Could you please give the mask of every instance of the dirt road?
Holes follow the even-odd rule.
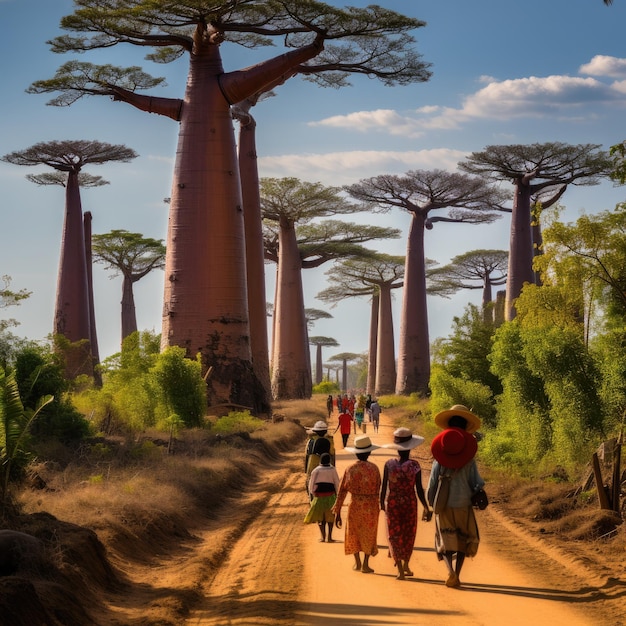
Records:
[[[257,496],[266,502],[254,520],[246,529],[215,576],[206,580],[199,592],[205,597],[201,607],[186,620],[186,626],[279,626],[379,626],[383,624],[444,626],[453,625],[510,626],[534,624],[554,626],[626,626],[624,604],[625,587],[620,581],[602,580],[582,565],[531,538],[502,516],[495,506],[477,514],[482,543],[476,558],[465,562],[462,589],[451,589],[444,586],[445,566],[437,560],[433,547],[433,523],[419,522],[414,554],[410,564],[415,575],[403,581],[395,580],[396,571],[387,553],[384,513],[380,517],[378,541],[380,553],[369,561],[376,573],[366,574],[352,571],[353,558],[344,554],[343,530],[335,530],[335,543],[320,543],[318,526],[302,524],[308,501],[305,493],[301,454],[292,454],[284,466],[269,473]],[[355,457],[342,451],[340,436],[336,435],[337,465],[340,476]],[[392,427],[385,422],[383,413],[379,434],[368,432],[375,443],[388,443],[392,438]],[[428,448],[422,445],[411,454],[423,464],[425,486],[430,465]],[[382,468],[392,451],[378,450],[369,457]]]

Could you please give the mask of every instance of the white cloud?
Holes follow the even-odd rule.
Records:
[[[465,98],[460,108],[424,106],[404,115],[392,110],[359,111],[346,115],[335,116],[311,123],[310,126],[322,126],[367,132],[383,132],[391,135],[412,138],[421,136],[428,130],[452,130],[473,119],[493,119],[504,120],[527,118],[553,117],[557,119],[574,121],[583,117],[589,118],[587,107],[592,104],[623,106],[626,81],[609,84],[590,77],[572,77],[565,75],[554,75],[545,77],[529,77],[499,81],[490,76],[481,76],[479,82],[484,86]],[[581,69],[593,67],[607,75],[626,77],[626,59],[617,59],[613,57],[596,57]]]
[[[365,133],[376,131],[385,131],[389,134],[415,138],[421,135],[423,131],[419,126],[419,121],[411,118],[402,116],[392,109],[380,109],[372,111],[359,111],[345,115],[334,116],[315,122],[310,122],[308,126],[321,126],[333,128],[343,128]]]
[[[626,59],[603,55],[595,55],[589,63],[582,65],[579,69],[579,73],[596,76],[606,76],[614,78],[626,78]]]
[[[259,158],[259,174],[264,177],[278,177],[293,176],[304,180],[337,186],[353,183],[360,179],[381,174],[402,174],[411,169],[440,169],[456,171],[458,162],[467,155],[463,151],[447,149],[435,149],[418,151],[354,151],[304,155],[296,154]]]

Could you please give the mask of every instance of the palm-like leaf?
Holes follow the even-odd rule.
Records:
[[[0,502],[4,502],[8,487],[13,461],[20,450],[20,446],[28,433],[30,426],[42,409],[53,400],[53,396],[49,395],[43,397],[39,400],[35,409],[25,409],[22,403],[16,379],[13,373],[8,374],[0,367],[0,457],[2,481]]]

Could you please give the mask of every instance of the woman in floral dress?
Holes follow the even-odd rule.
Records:
[[[379,512],[379,497],[381,482],[380,471],[376,465],[368,461],[369,456],[372,451],[380,447],[372,444],[368,436],[364,435],[355,438],[354,447],[345,447],[347,451],[356,454],[358,461],[347,468],[342,478],[333,512],[336,517],[335,523],[338,528],[342,526],[341,508],[348,493],[352,494],[348,509],[344,545],[345,555],[353,554],[355,563],[352,569],[366,573],[370,573],[374,571],[369,564],[369,558],[376,555],[378,551],[377,542],[377,535]]]
[[[419,462],[410,458],[410,450],[423,443],[424,438],[414,434],[407,428],[399,428],[394,433],[394,443],[382,447],[398,450],[398,458],[390,459],[385,463],[380,498],[380,507],[386,513],[389,547],[389,556],[393,558],[398,571],[397,579],[401,580],[414,574],[408,566],[413,551],[417,527],[417,497],[424,507],[423,519],[429,521],[432,515],[426,499],[421,479],[421,468]]]

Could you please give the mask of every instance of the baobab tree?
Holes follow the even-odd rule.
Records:
[[[54,317],[53,334],[65,338],[62,349],[65,354],[66,375],[71,379],[83,373],[93,377],[92,329],[92,313],[90,305],[89,276],[85,238],[85,227],[80,194],[80,188],[101,186],[109,183],[98,176],[93,176],[81,171],[85,166],[102,164],[110,162],[129,162],[137,156],[135,151],[125,146],[85,140],[67,140],[36,143],[27,149],[6,154],[1,160],[14,164],[28,166],[44,165],[53,168],[54,172],[26,175],[30,181],[40,185],[62,185],[65,189],[65,210]]]
[[[188,54],[189,67],[184,98],[162,98],[137,92],[162,85],[164,79],[152,77],[136,66],[125,68],[74,61],[63,64],[53,78],[32,83],[29,93],[58,93],[49,104],[70,105],[87,95],[102,95],[181,123],[172,186],[166,258],[162,346],[179,345],[192,357],[201,352],[204,371],[211,371],[207,379],[209,403],[228,402],[249,406],[260,412],[269,408],[265,389],[252,369],[246,271],[245,239],[239,171],[230,109],[283,76],[299,74],[320,85],[342,87],[352,73],[380,79],[386,86],[426,81],[431,76],[428,67],[414,50],[411,32],[425,23],[377,6],[342,9],[312,0],[248,0],[234,3],[211,0],[183,0],[173,3],[168,0],[121,0],[111,3],[100,0],[80,0],[74,13],[61,19],[61,27],[70,33],[51,40],[51,50],[61,53],[100,50],[123,44],[153,48],[147,59],[165,64]],[[275,39],[285,47],[280,54],[244,69],[224,72],[220,45],[226,42],[252,48],[274,44]],[[334,44],[325,51],[325,40]]]
[[[163,269],[166,249],[163,241],[145,237],[138,233],[132,233],[125,230],[113,230],[108,233],[93,236],[92,248],[94,261],[104,264],[105,269],[110,269],[114,271],[113,277],[122,274],[121,325],[121,342],[132,333],[137,331],[137,325],[133,286],[137,282],[155,269]]]
[[[316,370],[315,383],[320,384],[323,379],[323,372],[322,349],[324,347],[337,347],[339,344],[334,338],[322,336],[316,336],[312,337],[309,337],[309,344],[316,346]]]
[[[342,363],[342,390],[345,394],[349,389],[348,380],[348,362],[351,362],[361,358],[363,356],[357,353],[344,352],[333,356],[328,360],[338,362]]]
[[[413,169],[403,176],[391,175],[376,176],[346,187],[347,192],[355,199],[389,210],[393,207],[399,207],[409,212],[412,216],[406,249],[403,298],[400,325],[396,393],[406,395],[415,392],[425,395],[429,392],[430,367],[430,353],[427,311],[426,263],[424,241],[424,232],[438,222],[449,223],[485,224],[494,221],[499,215],[496,211],[504,205],[504,195],[481,178],[439,170],[426,171]],[[434,211],[448,209],[446,215],[433,215]]]
[[[610,176],[611,162],[606,152],[599,150],[600,146],[593,144],[572,145],[559,142],[538,144],[488,146],[482,151],[471,153],[459,166],[463,171],[497,181],[513,181],[514,195],[510,232],[508,276],[506,289],[505,320],[512,320],[515,316],[515,301],[526,283],[533,284],[535,277],[533,270],[534,246],[532,235],[532,222],[531,209],[532,197],[542,193],[544,206],[551,204],[563,195],[569,185],[594,185],[599,183],[601,178]],[[547,196],[551,189],[553,197]]]
[[[318,294],[317,298],[324,302],[337,303],[348,297],[361,297],[365,295],[371,297],[371,318],[369,337],[367,392],[378,395],[393,393],[395,389],[396,373],[394,335],[392,312],[392,290],[403,287],[405,258],[400,256],[377,253],[370,258],[364,259],[347,259],[337,263],[326,272],[329,277],[330,286]]]
[[[449,264],[432,270],[430,277],[433,284],[433,292],[445,297],[461,289],[482,289],[482,307],[484,315],[487,316],[491,314],[490,308],[493,298],[493,287],[506,284],[508,257],[508,252],[501,250],[473,250],[454,257]]]
[[[272,354],[272,394],[275,399],[297,399],[310,397],[312,389],[302,278],[302,269],[316,268],[327,262],[352,256],[366,256],[370,252],[361,244],[377,239],[385,239],[399,236],[399,230],[386,227],[356,224],[334,220],[312,221],[324,217],[360,212],[364,207],[348,200],[337,187],[327,187],[317,183],[305,182],[291,176],[283,179],[265,178],[261,179],[261,205],[264,219],[274,224],[273,228],[268,226],[265,249],[266,258],[277,263],[276,292],[274,310],[274,332]]]

